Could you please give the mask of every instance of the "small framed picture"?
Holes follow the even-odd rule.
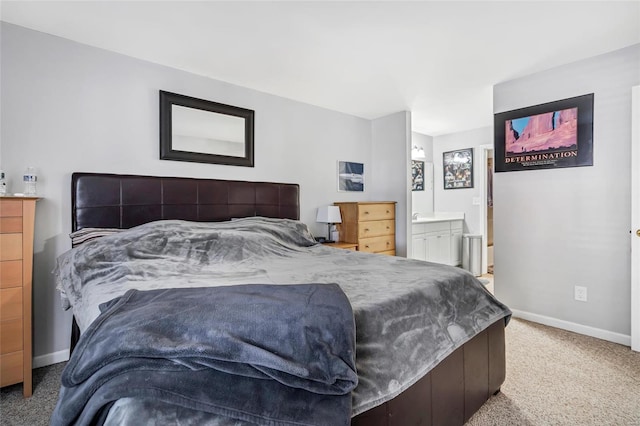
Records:
[[[443,154],[443,165],[444,189],[454,189],[473,188],[473,148],[467,148],[467,149],[445,152]]]
[[[343,192],[364,192],[364,164],[362,163],[343,161],[338,161],[338,191]]]
[[[424,161],[411,160],[412,168],[412,191],[424,191]]]

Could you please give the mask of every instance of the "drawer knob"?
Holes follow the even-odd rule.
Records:
[[[387,241],[386,244],[387,246],[390,245],[390,242]]]
[[[364,231],[366,232],[369,232],[369,229],[367,228],[366,227]]]
[[[367,215],[370,213],[367,211],[365,211],[364,214]]]

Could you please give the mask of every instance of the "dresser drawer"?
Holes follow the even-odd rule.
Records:
[[[23,350],[23,323],[21,318],[19,319],[9,320],[0,322],[0,354],[5,354]]]
[[[0,202],[0,217],[22,216],[22,200],[18,200],[2,199]]]
[[[23,310],[22,307],[22,287],[13,287],[15,288],[0,289],[0,321],[4,321],[14,319],[21,319]]]
[[[0,288],[17,287],[22,287],[22,260],[12,260],[10,261],[4,261],[0,262]]]
[[[32,293],[33,249],[36,197],[4,197],[0,198],[0,387],[23,382],[23,397],[32,396],[32,307],[31,303]]]
[[[19,351],[0,356],[0,386],[4,387],[5,386],[15,384],[23,381],[23,351]]]
[[[323,243],[325,246],[337,248],[347,250],[353,251],[357,251],[357,244],[355,243],[349,243],[341,241],[339,242],[327,243]]]
[[[22,220],[22,216],[16,217],[0,217],[0,233],[4,234],[7,233],[22,233],[23,229]]]
[[[378,221],[367,221],[358,223],[358,238],[364,238],[387,235],[395,234],[395,220],[380,220]]]
[[[391,250],[395,250],[395,239],[393,234],[388,236],[383,236],[368,238],[361,239],[358,247],[360,251],[374,253],[387,251]]]
[[[22,259],[22,239],[23,237],[21,233],[14,233],[12,234],[0,234],[0,261],[13,260],[18,260]]]
[[[363,205],[359,205],[358,212],[358,221],[364,221],[376,220],[395,219],[395,204],[365,204]]]

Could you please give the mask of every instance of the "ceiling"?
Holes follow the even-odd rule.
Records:
[[[439,1],[310,1],[232,1],[135,1],[2,1],[0,5],[0,16],[3,21],[253,89],[369,119],[404,110],[412,111],[412,130],[434,136],[492,125],[492,86],[498,83],[631,45],[640,42],[640,1]]]

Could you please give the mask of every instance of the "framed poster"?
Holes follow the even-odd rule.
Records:
[[[424,161],[411,160],[412,176],[412,191],[424,191]]]
[[[452,189],[473,188],[473,148],[467,148],[467,149],[445,152],[443,154],[443,167],[444,189]]]
[[[494,115],[494,151],[496,172],[587,166],[593,166],[593,94],[576,97],[500,113]]]
[[[343,161],[338,161],[338,191],[343,192],[364,192],[364,164],[360,163]]]

